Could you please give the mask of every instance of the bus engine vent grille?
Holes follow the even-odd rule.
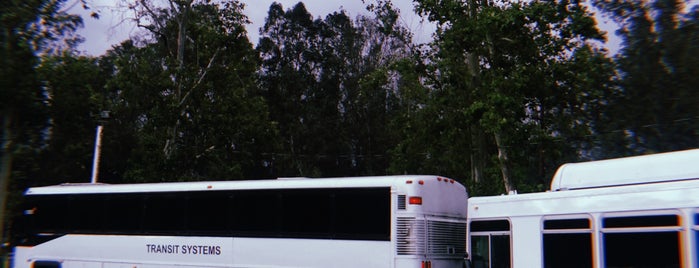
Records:
[[[397,233],[396,237],[397,249],[397,255],[416,255],[423,254],[426,248],[425,237],[425,222],[422,220],[417,220],[411,217],[397,217]]]
[[[411,217],[399,217],[397,220],[397,255],[428,255],[434,257],[448,257],[452,258],[456,257],[461,258],[466,255],[466,223],[462,222],[454,222],[418,219]]]
[[[404,210],[406,209],[406,195],[398,195],[397,198],[397,209]]]
[[[465,256],[466,252],[466,224],[462,222],[432,221],[431,220],[427,222],[428,228],[428,254],[434,256]]]

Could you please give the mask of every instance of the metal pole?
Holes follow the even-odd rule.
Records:
[[[103,126],[98,124],[97,128],[95,142],[93,157],[92,173],[91,178],[91,183],[93,184],[97,183],[100,156],[101,146],[101,142]]]

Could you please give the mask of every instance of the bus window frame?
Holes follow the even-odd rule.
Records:
[[[469,258],[472,264],[474,263],[473,259],[476,255],[473,251],[473,236],[484,236],[488,238],[488,259],[487,268],[493,267],[493,252],[492,248],[493,244],[493,236],[508,236],[508,244],[509,254],[508,267],[512,268],[513,259],[512,226],[512,222],[510,218],[489,218],[485,219],[473,220],[468,222],[468,233],[467,231],[469,243],[468,246],[469,251],[470,249]],[[471,224],[474,222],[493,222],[495,221],[506,221],[508,224],[507,230],[499,230],[473,231],[471,229]]]
[[[699,267],[699,208],[694,209],[696,210],[691,211],[690,218],[691,216],[690,223],[690,229],[687,231],[691,232],[689,239],[685,245],[689,245],[689,257],[694,258],[694,263],[695,267]],[[693,251],[692,249],[693,246]]]
[[[590,241],[589,245],[590,261],[591,267],[594,267],[596,255],[595,244],[595,237],[594,233],[595,227],[595,221],[593,216],[589,214],[569,214],[565,215],[546,215],[541,217],[540,228],[542,248],[541,249],[541,258],[543,267],[546,267],[546,249],[545,245],[546,239],[546,235],[569,235],[588,234]],[[588,228],[555,228],[545,229],[546,221],[557,221],[560,220],[588,220]]]
[[[602,264],[606,266],[609,259],[607,255],[608,253],[607,235],[624,234],[649,234],[672,233],[676,234],[677,238],[678,252],[677,260],[680,266],[684,263],[686,253],[680,245],[686,245],[684,232],[687,231],[684,226],[683,222],[685,217],[679,209],[666,209],[662,210],[648,210],[628,212],[610,212],[599,214],[599,221],[600,225],[598,229],[600,234],[600,238],[599,245],[601,248],[600,256]],[[644,226],[640,224],[636,226],[610,227],[605,227],[605,219],[614,218],[631,218],[654,217],[670,216],[673,215],[677,217],[677,221],[676,225],[652,225]],[[655,260],[658,255],[648,258]]]

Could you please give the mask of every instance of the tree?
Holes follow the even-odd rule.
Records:
[[[329,14],[323,19],[313,19],[301,2],[286,11],[277,3],[271,5],[265,25],[261,31],[261,38],[257,48],[262,58],[260,85],[266,92],[272,118],[279,126],[282,143],[277,166],[281,175],[336,176],[382,174],[386,173],[389,161],[387,152],[395,142],[393,132],[385,127],[392,121],[396,108],[400,75],[392,69],[392,65],[410,56],[410,34],[397,23],[398,13],[389,3],[382,1],[370,7],[375,17],[359,16],[353,21],[344,11]]]
[[[470,146],[460,150],[475,153],[461,162],[473,164],[472,175],[480,180],[478,173],[489,170],[479,165],[490,162],[481,153],[495,154],[502,184],[506,192],[514,191],[518,185],[530,190],[542,188],[543,180],[516,182],[515,178],[543,178],[545,174],[552,174],[551,160],[545,159],[544,155],[568,155],[568,159],[577,158],[586,142],[585,137],[592,132],[591,118],[600,102],[598,90],[604,92],[608,79],[587,70],[603,71],[609,77],[609,68],[601,51],[594,49],[589,41],[603,38],[591,15],[581,3],[564,1],[538,1],[527,3],[472,1],[464,3],[457,1],[416,1],[419,12],[438,24],[435,46],[439,49],[435,55],[434,96],[441,105],[439,120],[453,120],[449,124],[461,129],[461,137],[470,137]],[[565,161],[564,157],[552,162]]]
[[[399,142],[398,128],[390,127],[401,114],[404,108],[401,101],[404,90],[409,90],[409,74],[402,74],[400,67],[413,63],[414,46],[411,33],[399,23],[400,11],[394,8],[390,1],[377,1],[366,8],[373,16],[358,16],[355,21],[356,33],[352,35],[344,35],[344,42],[350,44],[350,53],[343,55],[343,66],[348,69],[345,76],[342,90],[344,98],[341,104],[343,108],[343,126],[345,126],[351,151],[352,163],[356,163],[353,174],[385,174],[390,172],[391,150]]]
[[[686,3],[682,1],[672,0],[638,1],[608,1],[600,0],[592,2],[613,19],[620,27],[617,33],[622,39],[622,46],[615,60],[617,67],[617,89],[604,122],[600,124],[600,131],[606,133],[602,153],[614,156],[634,155],[648,153],[670,151],[699,147],[699,112],[694,108],[699,101],[697,91],[699,68],[699,59],[696,55],[699,51],[699,7],[695,5],[689,12],[684,11]]]
[[[266,106],[256,91],[254,79],[259,60],[246,36],[245,26],[247,19],[242,13],[243,5],[236,1],[213,4],[205,1],[200,3],[176,1],[168,8],[160,9],[148,6],[146,10],[152,23],[144,26],[152,36],[153,40],[142,45],[129,41],[109,52],[109,56],[115,67],[115,78],[109,82],[109,90],[113,96],[113,110],[125,113],[120,115],[114,113],[123,126],[132,127],[138,143],[131,153],[129,170],[125,174],[126,179],[158,181],[214,179],[235,179],[255,176],[262,177],[270,175],[265,167],[269,162],[264,154],[274,137],[274,129],[268,122]]]
[[[280,159],[275,163],[279,174],[290,175],[319,175],[314,166],[305,160],[315,153],[307,147],[318,140],[308,130],[308,124],[319,124],[310,120],[304,110],[308,105],[309,97],[315,93],[317,85],[316,75],[321,72],[321,57],[319,49],[317,28],[321,21],[314,22],[302,3],[297,4],[291,9],[285,12],[281,4],[274,3],[270,6],[265,24],[261,30],[261,38],[258,44],[257,49],[262,60],[260,86],[265,92],[267,101],[270,106],[270,117],[278,125],[282,142],[281,146],[284,153],[279,153]],[[332,118],[335,111],[328,116]],[[311,140],[303,140],[306,136]]]
[[[13,158],[22,151],[38,147],[43,141],[42,131],[45,127],[46,121],[46,108],[45,103],[46,97],[37,76],[35,68],[39,61],[37,53],[60,50],[59,41],[71,34],[83,24],[80,17],[66,14],[61,8],[65,5],[66,0],[33,0],[31,1],[10,1],[0,6],[0,76],[0,108],[2,128],[2,150],[0,158],[0,230],[4,230],[0,237],[0,241],[5,242],[4,232],[5,214],[9,183],[12,173]]]
[[[102,73],[96,58],[72,55],[67,52],[57,56],[44,56],[37,70],[47,96],[48,115],[50,119],[46,137],[46,146],[41,151],[39,161],[44,168],[40,178],[42,184],[55,184],[69,182],[89,182],[92,163],[95,129],[103,105],[101,96],[108,75]]]

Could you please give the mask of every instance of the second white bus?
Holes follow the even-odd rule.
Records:
[[[476,268],[508,268],[512,267],[579,268],[697,268],[699,251],[699,149],[677,152],[562,165],[555,175],[549,192],[470,198],[468,207],[469,219],[469,244],[472,266]]]

